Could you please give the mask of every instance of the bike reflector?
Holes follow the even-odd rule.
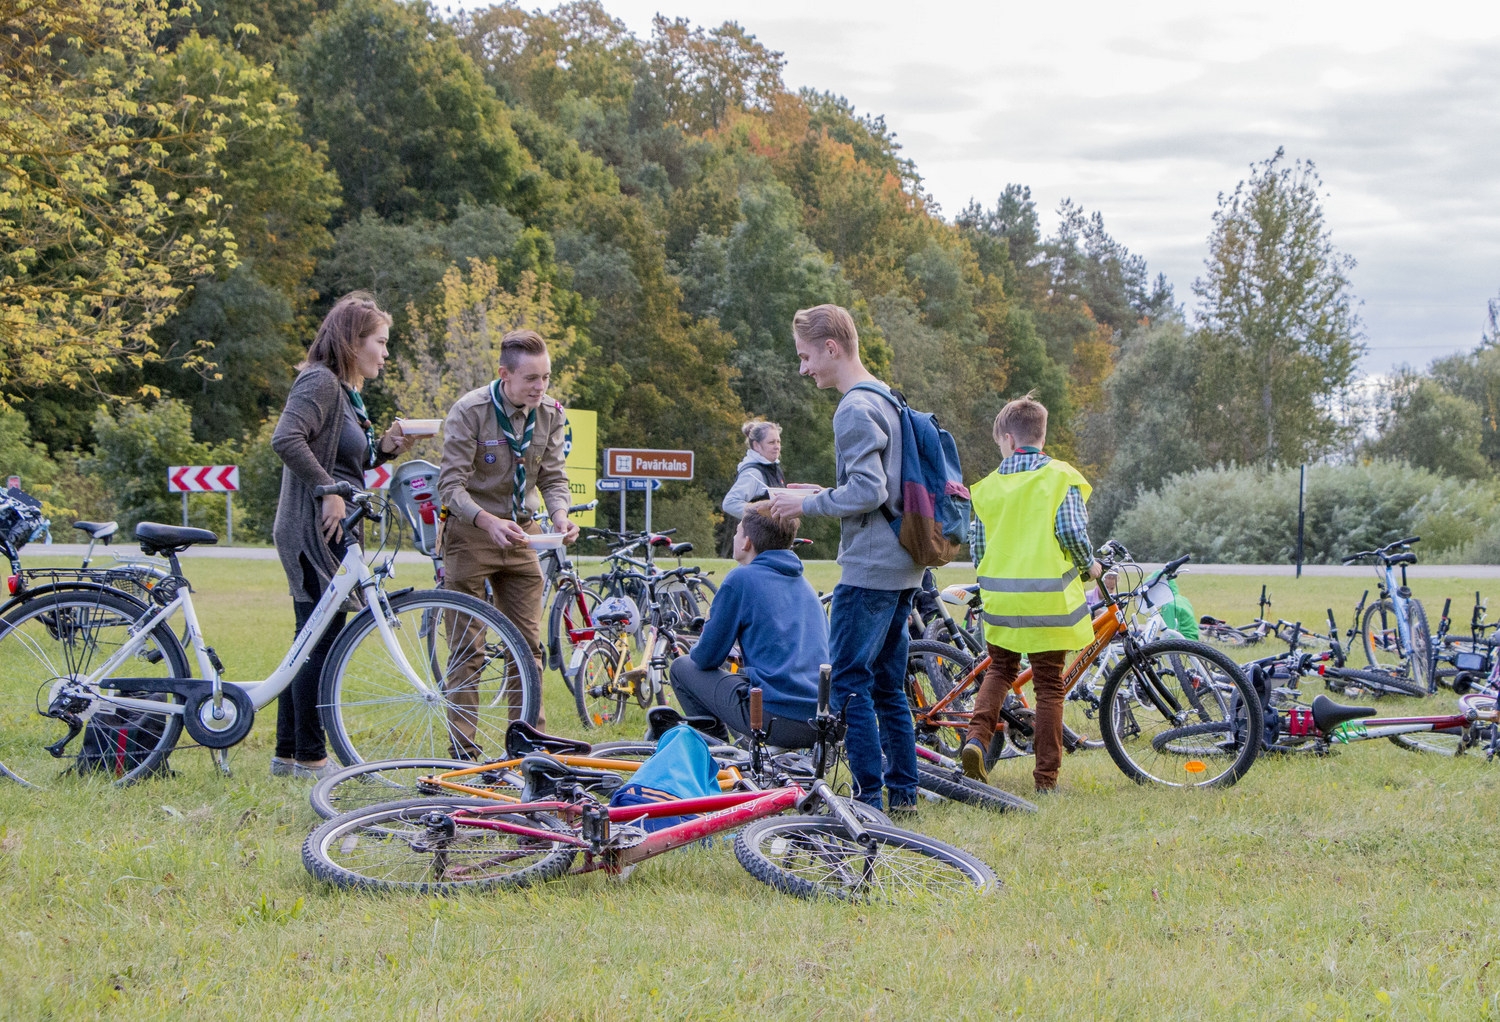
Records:
[[[11,595],[16,595],[20,587],[20,579],[18,575],[13,574],[7,579],[8,590]]]
[[[1197,774],[1204,772],[1207,768],[1205,763],[1199,760],[1188,760],[1184,765],[1184,769],[1188,772]]]

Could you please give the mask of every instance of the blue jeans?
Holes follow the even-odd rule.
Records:
[[[833,712],[844,711],[847,728],[845,747],[856,799],[880,808],[882,787],[888,788],[891,805],[915,804],[918,779],[914,729],[904,689],[909,638],[907,624],[915,589],[885,591],[840,584],[833,591],[830,625],[830,651],[833,669],[831,691]]]

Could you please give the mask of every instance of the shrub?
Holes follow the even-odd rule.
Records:
[[[1305,563],[1336,563],[1349,553],[1377,546],[1404,535],[1422,535],[1421,551],[1429,560],[1447,561],[1467,549],[1490,558],[1500,551],[1500,543],[1478,541],[1500,524],[1495,483],[1451,479],[1401,462],[1374,462],[1366,464],[1308,467],[1304,556]],[[1174,476],[1158,490],[1144,495],[1117,519],[1114,535],[1140,559],[1163,560],[1189,553],[1201,563],[1287,563],[1295,557],[1298,469],[1219,468]]]
[[[190,411],[186,403],[166,398],[148,408],[128,402],[121,405],[118,417],[101,405],[92,423],[97,440],[94,454],[80,462],[83,472],[97,476],[114,499],[122,530],[128,535],[140,521],[181,522],[181,495],[168,493],[167,476],[169,466],[234,462],[236,451],[234,443],[213,446],[193,440]],[[224,497],[217,493],[189,497],[189,524],[223,534],[226,522]]]

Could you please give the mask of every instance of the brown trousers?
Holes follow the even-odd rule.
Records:
[[[1029,652],[1035,698],[1035,711],[1033,743],[1035,787],[1040,791],[1056,787],[1062,756],[1063,713],[1066,691],[1062,682],[1068,651]],[[999,711],[1019,672],[1021,654],[988,643],[991,663],[982,680],[975,702],[967,737],[988,748],[999,717]]]
[[[490,602],[517,627],[536,658],[539,671],[542,665],[541,622],[544,582],[536,551],[527,545],[500,548],[481,530],[452,519],[445,523],[442,543],[447,588],[485,600],[488,581]],[[485,662],[480,625],[467,615],[451,614],[445,624],[450,650],[450,664],[444,689],[450,703],[449,720],[454,754],[477,757],[483,752],[475,740],[478,716],[480,673]],[[518,718],[522,707],[519,680],[513,667],[504,692],[511,720]],[[545,717],[539,705],[536,726],[545,729]],[[539,532],[535,524],[526,527],[528,532]]]

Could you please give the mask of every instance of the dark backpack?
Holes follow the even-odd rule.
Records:
[[[81,749],[76,761],[76,769],[79,774],[105,772],[120,777],[138,768],[157,747],[164,733],[167,721],[164,714],[115,706],[110,712],[98,713],[88,721],[84,730]],[[160,774],[171,772],[164,756],[152,773]],[[150,698],[154,693],[122,692],[122,696]]]
[[[902,467],[900,485],[900,515],[892,515],[883,504],[882,508],[901,544],[919,567],[943,566],[956,558],[968,540],[971,505],[969,490],[965,486],[953,435],[941,428],[934,414],[912,410],[900,392],[865,383],[850,389],[874,391],[892,401],[898,410],[901,427]]]

